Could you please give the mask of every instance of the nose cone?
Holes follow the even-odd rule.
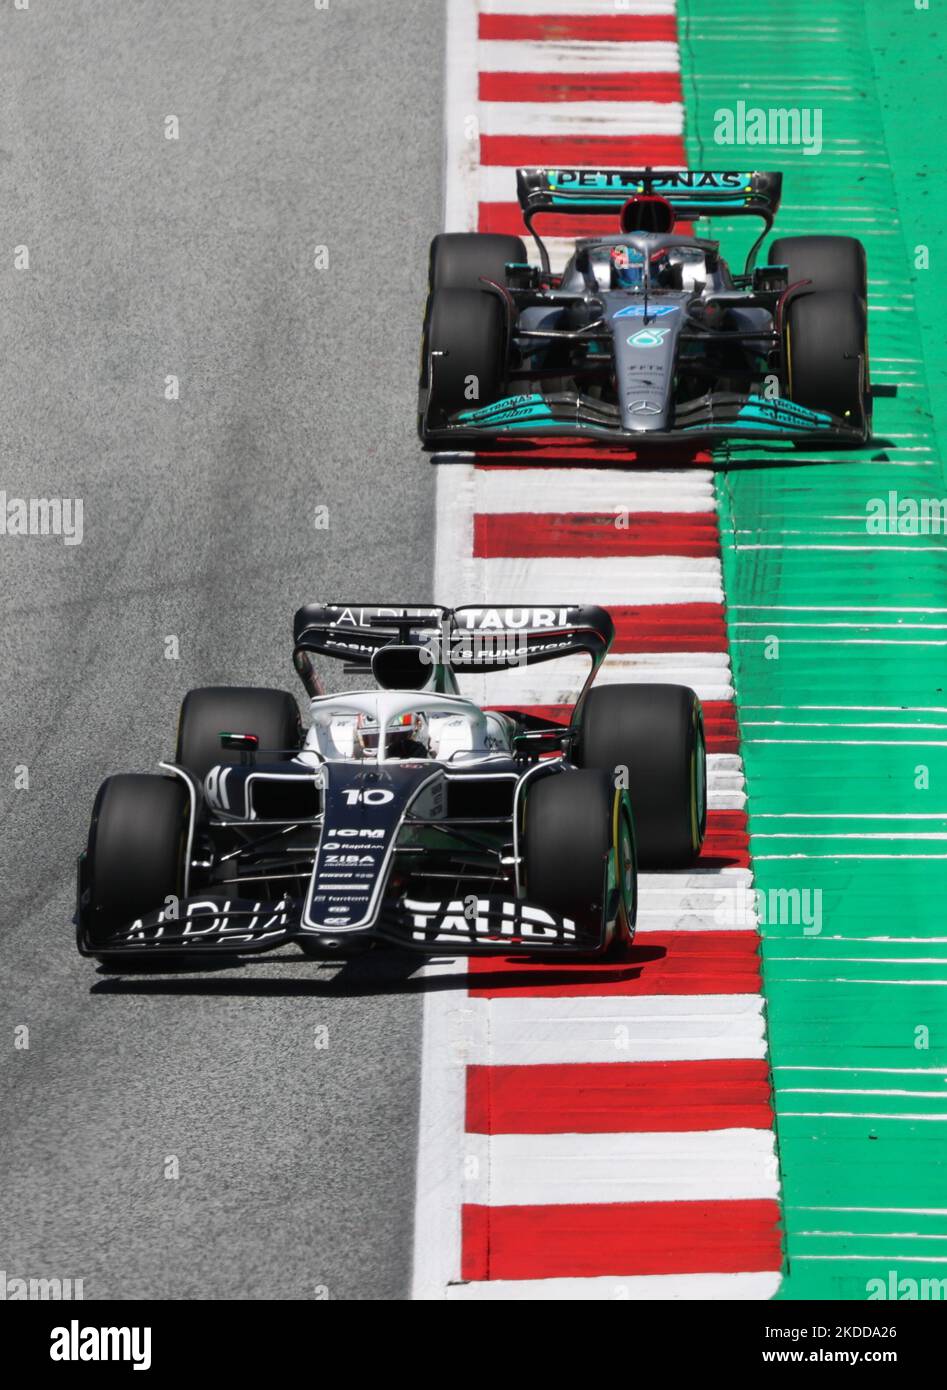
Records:
[[[613,335],[616,383],[622,428],[635,433],[662,433],[670,429],[673,418],[673,396],[678,339],[683,321],[684,297],[663,292],[660,296],[649,295],[646,308],[644,294],[613,292],[603,296],[606,317]]]

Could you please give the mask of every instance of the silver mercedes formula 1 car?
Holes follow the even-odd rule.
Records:
[[[741,438],[857,448],[870,438],[873,395],[892,394],[892,388],[872,388],[869,379],[866,258],[861,242],[845,236],[795,236],[772,241],[767,265],[756,266],[756,256],[780,206],[782,176],[778,172],[518,169],[518,195],[525,225],[539,248],[540,265],[531,266],[521,237],[491,233],[443,233],[432,240],[421,358],[418,429],[426,447],[439,451],[539,440],[576,439],[634,448],[671,442],[707,446]],[[612,217],[614,231],[578,239],[562,274],[555,274],[533,220],[539,215]],[[717,241],[696,237],[681,219],[749,216],[761,218],[764,225],[740,272],[728,266]]]
[[[628,945],[635,929],[638,866],[688,866],[700,852],[706,820],[706,770],[701,706],[693,690],[673,685],[593,684],[615,634],[612,619],[601,607],[388,607],[334,604],[305,606],[296,613],[294,662],[309,695],[309,728],[303,731],[296,699],[283,690],[221,687],[191,690],[181,708],[175,758],[155,774],[109,776],[96,796],[86,848],[79,856],[76,918],[78,950],[120,970],[148,962],[171,967],[209,954],[256,952],[295,940],[307,955],[346,954],[379,940],[429,953],[521,951],[596,956]],[[588,656],[591,667],[568,726],[514,709],[482,707],[460,693],[457,676],[481,675],[577,654]],[[363,686],[347,694],[326,694],[312,655],[342,660]]]

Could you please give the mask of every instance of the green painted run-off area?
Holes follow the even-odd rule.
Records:
[[[912,0],[727,0],[678,0],[691,166],[781,168],[786,180],[777,232],[858,235],[868,248],[872,378],[899,386],[898,399],[876,401],[873,446],[856,454],[734,450],[733,466],[717,473],[729,627],[748,789],[756,888],[821,893],[821,931],[783,920],[762,925],[764,974],[783,1189],[786,1265],[780,1297],[865,1299],[871,1278],[947,1279],[947,555],[943,533],[871,535],[866,524],[871,498],[944,499],[943,447],[947,439],[947,364],[942,305],[947,274],[947,104],[943,99],[947,21],[942,5],[919,11]],[[819,108],[824,147],[817,157],[798,147],[725,149],[714,143],[715,111],[743,100],[750,106]],[[747,241],[743,230],[722,231],[724,245]],[[916,268],[917,247],[929,247],[930,269]]]

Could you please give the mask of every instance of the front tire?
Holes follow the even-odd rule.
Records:
[[[179,898],[183,893],[190,798],[181,780],[156,775],[124,774],[107,778],[100,788],[93,809],[88,839],[87,862],[89,897],[87,912],[87,936],[90,947],[106,945],[115,932],[147,913],[161,909],[169,897]],[[127,958],[108,958],[108,963],[120,966]],[[128,964],[141,962],[142,957],[127,957]]]
[[[574,920],[578,934],[590,938],[601,932],[609,885],[609,860],[613,852],[620,899],[612,940],[603,941],[597,955],[612,946],[628,946],[633,938],[637,899],[637,883],[633,823],[626,795],[614,787],[609,774],[596,769],[550,775],[539,780],[528,792],[525,817],[524,862],[527,895],[531,903]]]
[[[787,265],[789,269],[789,284],[804,280],[811,281],[811,290],[821,292],[843,292],[854,295],[867,303],[867,266],[865,249],[861,242],[854,238],[838,236],[800,236],[775,239],[770,245],[769,263]]]
[[[706,826],[706,757],[701,704],[695,692],[686,687],[671,685],[614,685],[592,688],[580,710],[580,732],[574,758],[581,767],[604,769],[612,776],[625,769],[634,822],[638,861],[642,868],[683,868],[693,863],[700,853]]]
[[[499,296],[489,291],[469,290],[439,290],[432,296],[426,329],[422,368],[422,387],[428,388],[426,417],[435,427],[446,423],[447,418],[460,411],[489,405],[501,397],[506,367],[506,319],[504,306]]]
[[[870,427],[870,400],[867,390],[867,316],[864,302],[848,291],[802,293],[789,302],[786,320],[786,356],[790,400],[814,410],[827,411],[858,428]]]
[[[429,259],[429,289],[432,294],[439,290],[482,290],[484,279],[504,287],[508,282],[506,267],[509,263],[524,265],[528,259],[525,243],[519,236],[490,233],[443,233],[434,237],[431,243]]]

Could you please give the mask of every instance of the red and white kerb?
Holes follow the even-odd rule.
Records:
[[[688,872],[641,875],[639,931],[628,962],[576,966],[491,959],[436,961],[427,966],[413,1296],[420,1298],[770,1298],[779,1283],[778,1183],[756,932],[752,917],[742,770],[734,710],[710,455],[683,455],[653,466],[624,452],[549,445],[529,465],[502,455],[472,456],[437,467],[438,525],[434,597],[442,603],[599,603],[613,612],[618,636],[599,680],[680,682],[695,687],[705,706],[709,748],[710,826],[701,863]],[[685,165],[675,6],[666,0],[448,0],[447,229],[521,232],[514,171],[520,165]],[[488,701],[564,716],[587,666],[566,661],[489,675],[481,692]],[[603,226],[550,221],[553,268],[564,263],[568,239]]]

